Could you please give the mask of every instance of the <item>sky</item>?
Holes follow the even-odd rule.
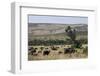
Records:
[[[88,17],[72,16],[44,16],[40,15],[42,16],[36,15],[29,15],[28,18],[28,23],[55,23],[68,24],[88,24]]]

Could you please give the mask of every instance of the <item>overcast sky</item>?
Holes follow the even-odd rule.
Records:
[[[73,16],[64,16],[66,17],[60,16],[41,16],[29,15],[28,18],[28,22],[31,23],[55,23],[68,24],[88,24],[88,17],[83,17],[75,16],[77,17]]]

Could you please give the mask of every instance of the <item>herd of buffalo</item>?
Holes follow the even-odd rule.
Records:
[[[43,54],[41,55],[46,56],[47,55],[48,56],[52,51],[56,51],[56,52],[58,55],[63,54],[71,54],[77,52],[77,50],[74,50],[76,49],[69,47],[65,48],[64,47],[62,51],[57,50],[62,47],[58,47],[52,46],[48,48],[42,47],[37,48],[35,47],[29,47],[28,50],[29,50],[28,53],[29,55],[38,56],[39,54]]]

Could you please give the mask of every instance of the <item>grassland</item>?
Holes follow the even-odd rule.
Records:
[[[28,33],[29,31],[28,36],[28,47],[38,48],[37,49],[35,53],[37,54],[35,55],[30,54],[30,52],[28,49],[28,59],[29,61],[36,60],[50,60],[65,59],[72,59],[87,58],[88,56],[88,49],[86,49],[88,46],[88,37],[87,26],[75,25],[76,26],[72,25],[71,24],[72,28],[73,28],[77,29],[76,38],[76,40],[80,40],[82,44],[82,47],[80,48],[74,48],[75,52],[73,53],[65,54],[64,51],[65,48],[72,48],[72,44],[70,40],[70,38],[67,34],[64,29],[68,26],[64,25],[61,26],[55,25],[56,26],[48,24],[46,26],[46,24],[42,26],[39,25],[39,26],[35,24],[34,26],[31,25],[28,30],[29,30]],[[43,55],[43,51],[44,52],[47,47],[49,51],[50,49],[50,51],[49,55]],[[56,47],[60,47],[56,50],[52,50],[51,48],[52,46]],[[39,44],[30,44],[29,45],[30,41],[32,41],[32,43],[35,43],[35,42],[38,43]],[[57,44],[57,40],[60,41],[58,40],[62,40],[62,42],[58,43]],[[41,50],[41,47],[43,47],[45,48]],[[45,43],[46,43],[46,45],[42,44]],[[37,41],[34,42],[34,39],[35,40]],[[51,39],[51,43],[50,45],[50,41]],[[38,52],[41,51],[41,53]],[[52,33],[51,31],[52,29]],[[59,53],[60,52],[62,53]]]
[[[28,59],[29,61],[34,60],[51,60],[64,59],[75,59],[86,58],[89,56],[85,53],[82,53],[85,51],[82,49],[74,49],[78,51],[77,52],[70,54],[64,54],[64,48],[67,48],[72,46],[70,45],[56,45],[56,47],[61,47],[57,50],[56,51],[51,49],[51,46],[32,46],[30,47],[38,48],[37,52],[41,50],[42,52],[42,53],[38,54],[38,56],[34,56],[29,54],[28,57]],[[40,47],[50,48],[48,49],[51,51],[49,55],[43,56],[43,52],[44,51],[40,49]],[[85,48],[87,45],[85,44],[81,47]],[[63,52],[61,53],[63,54],[58,54],[59,51]]]

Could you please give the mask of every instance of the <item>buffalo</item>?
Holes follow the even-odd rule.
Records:
[[[62,54],[64,52],[60,51],[59,50],[58,54]]]
[[[75,49],[71,48],[64,48],[64,54],[68,54],[75,53]]]
[[[32,56],[35,52],[36,54],[36,50],[32,50],[31,52]]]
[[[47,50],[43,51],[43,53],[44,57],[45,55],[49,55],[50,51],[51,50]]]
[[[30,53],[31,53],[31,55],[35,54],[36,53],[36,49],[32,49]]]
[[[30,51],[34,49],[33,47],[28,47],[29,52]]]

